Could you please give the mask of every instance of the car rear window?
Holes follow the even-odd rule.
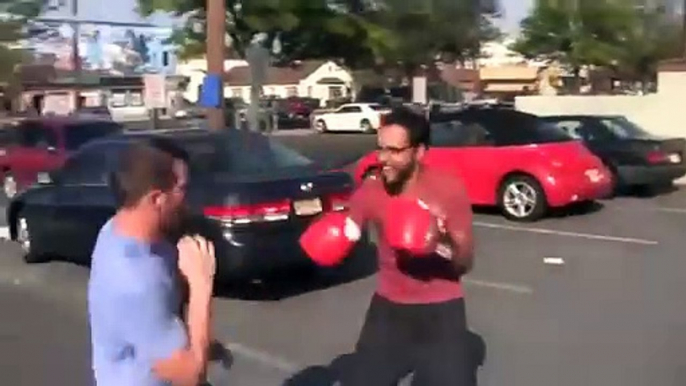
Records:
[[[265,174],[287,170],[292,170],[300,168],[308,168],[314,166],[315,162],[296,151],[278,142],[262,136],[251,135],[240,138],[222,138],[212,141],[205,140],[187,141],[186,146],[192,158],[191,162],[193,169],[201,172],[226,173],[234,175],[248,175]]]
[[[103,122],[89,122],[69,124],[65,128],[65,145],[66,149],[71,151],[76,150],[86,143],[92,140],[106,136],[116,134],[123,132],[122,126],[114,122],[101,121]]]
[[[465,118],[465,122],[477,122],[485,127],[492,136],[497,146],[510,146],[564,142],[576,140],[569,133],[553,124],[549,123],[537,116],[513,110],[498,109],[496,110],[482,110],[464,113]]]
[[[624,117],[607,117],[600,120],[603,125],[618,138],[623,139],[651,139],[655,136],[646,131],[642,128]]]

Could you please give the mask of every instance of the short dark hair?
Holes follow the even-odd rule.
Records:
[[[188,163],[189,157],[187,152],[170,139],[158,137],[150,137],[132,142],[127,147],[120,155],[116,171],[111,175],[110,182],[119,207],[130,207],[135,205],[147,194],[153,190],[168,190],[173,188],[176,182],[176,177],[173,169],[174,161],[179,160]]]
[[[387,125],[397,125],[403,127],[407,131],[409,142],[412,147],[417,147],[421,145],[428,147],[430,140],[430,124],[427,118],[423,115],[413,111],[406,107],[396,107],[385,117],[384,124]]]

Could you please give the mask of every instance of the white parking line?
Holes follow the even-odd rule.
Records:
[[[571,237],[605,241],[635,244],[646,245],[655,245],[660,244],[656,241],[643,239],[605,235],[590,234],[541,228],[534,228],[491,223],[475,221],[473,225],[480,227],[525,232]]]
[[[501,290],[512,292],[520,294],[525,294],[530,295],[534,292],[532,287],[523,285],[497,282],[475,279],[468,278],[464,278],[463,281],[467,286],[483,287],[492,289]]]
[[[285,359],[251,347],[246,346],[240,343],[233,342],[224,344],[224,347],[232,352],[262,364],[289,374],[292,374],[300,370],[302,367]]]
[[[658,207],[657,210],[661,212],[663,212],[675,214],[686,214],[686,208],[678,208],[662,207]]]

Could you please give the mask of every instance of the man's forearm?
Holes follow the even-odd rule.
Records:
[[[189,338],[189,348],[198,369],[199,374],[204,373],[208,359],[210,339],[211,316],[212,302],[212,292],[211,288],[197,288],[195,289],[191,287],[189,294],[189,301],[187,317],[187,322]]]
[[[170,381],[175,386],[197,386],[203,379],[209,355],[209,350],[211,307],[211,289],[195,289],[191,287],[188,297],[188,303],[186,309],[186,321],[189,345],[185,348],[174,353],[170,357],[155,363],[153,369],[160,378]]]

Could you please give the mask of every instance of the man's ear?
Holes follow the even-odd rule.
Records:
[[[142,201],[147,201],[147,203],[151,204],[156,207],[159,207],[164,205],[165,204],[166,196],[159,190],[152,190],[152,191],[145,195]]]
[[[425,145],[421,145],[417,147],[416,159],[417,158],[418,160],[422,160],[427,150],[427,148]]]

